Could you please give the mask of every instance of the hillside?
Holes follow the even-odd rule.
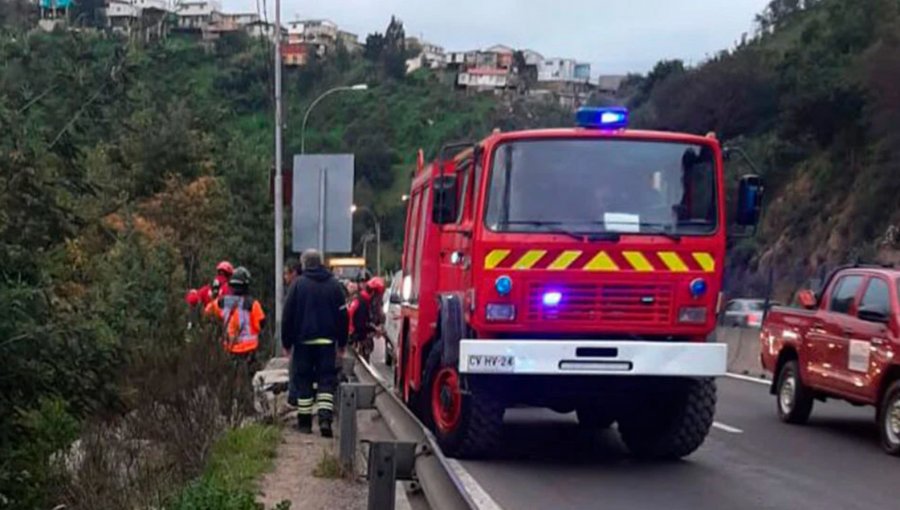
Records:
[[[900,97],[895,78],[900,75],[900,4],[895,0],[808,0],[804,2],[773,0],[758,18],[758,33],[698,67],[686,69],[680,61],[662,62],[647,76],[632,76],[624,94],[641,126],[704,133],[712,130],[727,143],[740,145],[750,153],[766,178],[767,190],[764,218],[757,238],[734,245],[729,262],[729,288],[757,295],[763,292],[770,269],[773,273],[778,297],[789,300],[791,291],[822,270],[851,260],[900,262],[900,177],[897,170],[900,165]],[[750,170],[736,159],[726,168],[732,178]]]

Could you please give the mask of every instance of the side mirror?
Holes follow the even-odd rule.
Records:
[[[881,323],[886,324],[890,322],[890,317],[882,310],[867,307],[863,307],[858,310],[857,315],[859,319],[870,322]]]
[[[763,192],[763,187],[762,178],[756,175],[745,175],[740,179],[738,193],[738,201],[736,217],[736,224],[743,226],[754,226],[758,224],[760,216]]]
[[[434,178],[433,187],[433,199],[432,220],[435,224],[442,225],[456,222],[458,215],[458,201],[457,179],[455,175],[445,175]]]
[[[805,289],[799,292],[797,296],[797,300],[803,308],[811,310],[816,308],[818,304],[818,300],[815,294],[811,290]]]

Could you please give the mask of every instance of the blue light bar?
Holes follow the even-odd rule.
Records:
[[[581,107],[576,114],[576,121],[578,126],[586,128],[603,129],[623,129],[627,127],[629,114],[627,108],[621,107]]]
[[[553,307],[557,306],[561,302],[562,296],[561,292],[555,291],[547,292],[543,295],[542,301],[544,305],[549,307]]]

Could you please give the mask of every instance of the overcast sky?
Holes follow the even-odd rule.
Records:
[[[535,49],[546,57],[568,57],[591,62],[593,75],[645,72],[661,59],[680,58],[690,63],[696,63],[719,50],[732,46],[746,32],[751,32],[754,15],[763,9],[769,0],[318,0],[282,0],[282,22],[300,18],[327,18],[364,39],[366,34],[376,31],[383,32],[392,13],[403,21],[408,36],[423,36],[426,40],[443,46],[447,51],[475,49],[501,43],[514,47]],[[257,11],[257,0],[223,0],[225,11]],[[274,20],[274,0],[265,0],[269,20]],[[262,12],[263,0],[258,0]]]

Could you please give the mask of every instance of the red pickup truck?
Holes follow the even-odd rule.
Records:
[[[796,424],[807,422],[815,400],[839,398],[857,405],[877,405],[877,418],[883,447],[889,454],[900,455],[900,291],[900,270],[880,267],[854,266],[839,269],[829,277],[820,296],[808,290],[801,291],[796,298],[802,308],[774,307],[767,314],[761,330],[761,359],[763,367],[775,374],[771,391],[777,398],[778,415],[783,421]]]

